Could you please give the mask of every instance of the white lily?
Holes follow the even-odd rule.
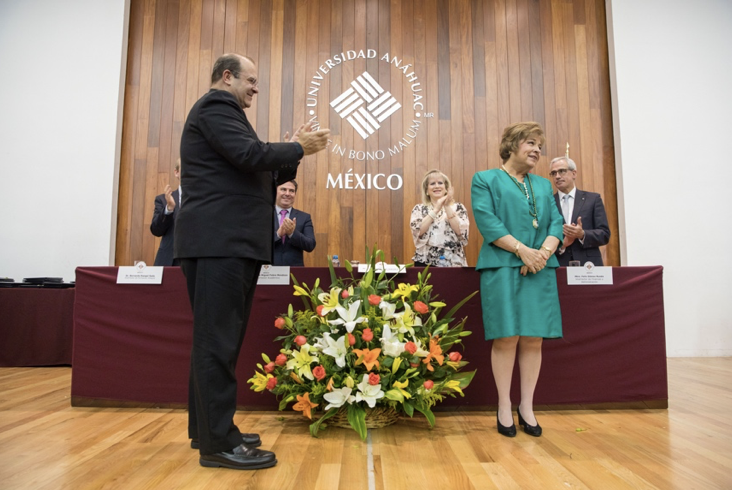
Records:
[[[405,343],[399,341],[398,336],[393,333],[388,324],[384,324],[381,341],[382,347],[382,351],[385,355],[397,358],[405,349]]]
[[[391,303],[384,301],[380,301],[379,307],[382,311],[383,318],[387,320],[393,319],[396,309],[396,304]]]
[[[348,352],[347,345],[347,337],[344,335],[335,340],[331,337],[329,333],[324,333],[323,336],[324,343],[327,344],[322,350],[323,353],[335,358],[336,364],[340,367],[345,367],[346,362],[345,358]]]
[[[351,395],[353,389],[348,387],[344,387],[339,389],[336,389],[331,392],[324,394],[323,397],[329,403],[324,407],[326,411],[332,408],[338,408],[342,406],[346,403],[352,404],[356,400],[355,396]]]
[[[357,385],[358,391],[356,394],[356,402],[365,401],[370,408],[374,408],[377,400],[385,396],[380,384],[374,386],[368,383],[369,375],[364,373],[362,382]]]
[[[310,364],[314,362],[318,362],[318,358],[314,356],[310,355],[310,350],[314,348],[306,343],[298,350],[293,352],[293,357],[287,361],[286,367],[290,370],[296,370],[299,376],[311,380],[315,380],[310,367]]]
[[[350,304],[348,310],[339,305],[336,308],[337,313],[342,317],[328,322],[332,325],[345,325],[347,332],[352,333],[356,325],[357,324],[367,322],[367,318],[363,316],[358,316],[361,300],[357,300]]]
[[[413,341],[417,347],[417,349],[414,355],[418,357],[426,357],[429,355],[429,351],[424,349],[422,346],[421,342],[415,337],[413,337]]]
[[[396,325],[398,328],[399,333],[403,334],[408,332],[414,337],[414,331],[413,326],[418,326],[422,325],[422,321],[419,316],[415,315],[408,303],[404,303],[405,308],[403,312],[395,313],[394,316],[397,320]]]

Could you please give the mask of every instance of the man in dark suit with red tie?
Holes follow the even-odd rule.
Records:
[[[179,261],[174,258],[174,231],[175,221],[180,205],[180,185],[176,190],[172,190],[171,186],[167,184],[163,194],[156,196],[154,213],[150,227],[151,233],[155,236],[162,237],[154,262],[154,266],[166,266],[179,265]],[[174,174],[177,181],[180,182],[180,161],[179,159],[174,169]]]
[[[193,313],[193,338],[189,403],[189,432],[192,447],[199,447],[201,466],[249,470],[271,467],[277,463],[274,453],[256,448],[262,443],[257,433],[242,433],[234,423],[237,396],[236,365],[245,333],[261,265],[272,261],[272,238],[274,234],[272,215],[276,186],[295,178],[301,158],[322,150],[327,146],[328,130],[311,131],[310,126],[301,126],[289,142],[269,143],[260,141],[245,114],[258,90],[257,69],[252,59],[235,54],[220,56],[214,64],[210,90],[193,105],[185,123],[181,137],[181,184],[184,190],[182,205],[175,224],[175,257],[181,260]]]
[[[568,266],[570,261],[578,261],[582,265],[589,261],[598,266],[603,266],[603,261],[599,247],[608,244],[610,236],[610,231],[603,203],[600,194],[580,190],[575,187],[577,168],[575,162],[567,157],[559,157],[552,160],[550,164],[550,176],[558,192],[554,194],[556,204],[565,221],[563,228],[564,234],[564,240],[556,252],[560,266]]]
[[[310,214],[293,207],[298,187],[297,181],[293,180],[277,187],[275,214],[277,228],[274,239],[274,259],[273,264],[277,266],[304,266],[303,252],[311,252],[316,246],[314,230]]]

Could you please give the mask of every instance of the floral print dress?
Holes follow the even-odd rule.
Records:
[[[423,220],[433,207],[418,203],[412,210],[410,224],[416,249],[412,261],[425,263],[431,266],[439,266],[440,256],[444,256],[449,266],[456,267],[467,266],[467,262],[464,247],[468,244],[469,228],[469,220],[466,208],[460,202],[454,204],[459,223],[460,235],[456,234],[448,222],[444,208],[438,215],[438,219],[433,222],[425,233],[420,238],[419,231]]]

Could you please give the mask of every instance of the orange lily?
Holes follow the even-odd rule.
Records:
[[[298,411],[302,411],[304,416],[305,416],[312,420],[311,409],[316,407],[319,405],[310,401],[308,391],[303,395],[297,395],[298,402],[293,405],[293,409]]]
[[[359,361],[356,362],[356,366],[363,362],[369,372],[375,364],[378,370],[380,366],[378,359],[382,348],[377,348],[375,349],[352,349],[359,357]]]
[[[328,382],[326,386],[326,390],[330,392],[331,391],[333,390],[334,382],[334,381],[333,377],[331,377]]]
[[[431,364],[431,360],[433,359],[437,361],[439,365],[442,365],[444,361],[444,355],[442,354],[442,350],[438,342],[439,338],[430,338],[429,354],[421,361],[426,364],[429,371],[435,371]]]

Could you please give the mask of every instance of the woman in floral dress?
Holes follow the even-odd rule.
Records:
[[[422,204],[417,204],[411,212],[410,225],[416,250],[412,260],[416,266],[447,266],[456,267],[467,266],[467,262],[464,247],[468,244],[469,228],[469,220],[466,208],[460,203],[454,201],[453,194],[454,190],[448,177],[437,169],[428,171],[422,182]]]

